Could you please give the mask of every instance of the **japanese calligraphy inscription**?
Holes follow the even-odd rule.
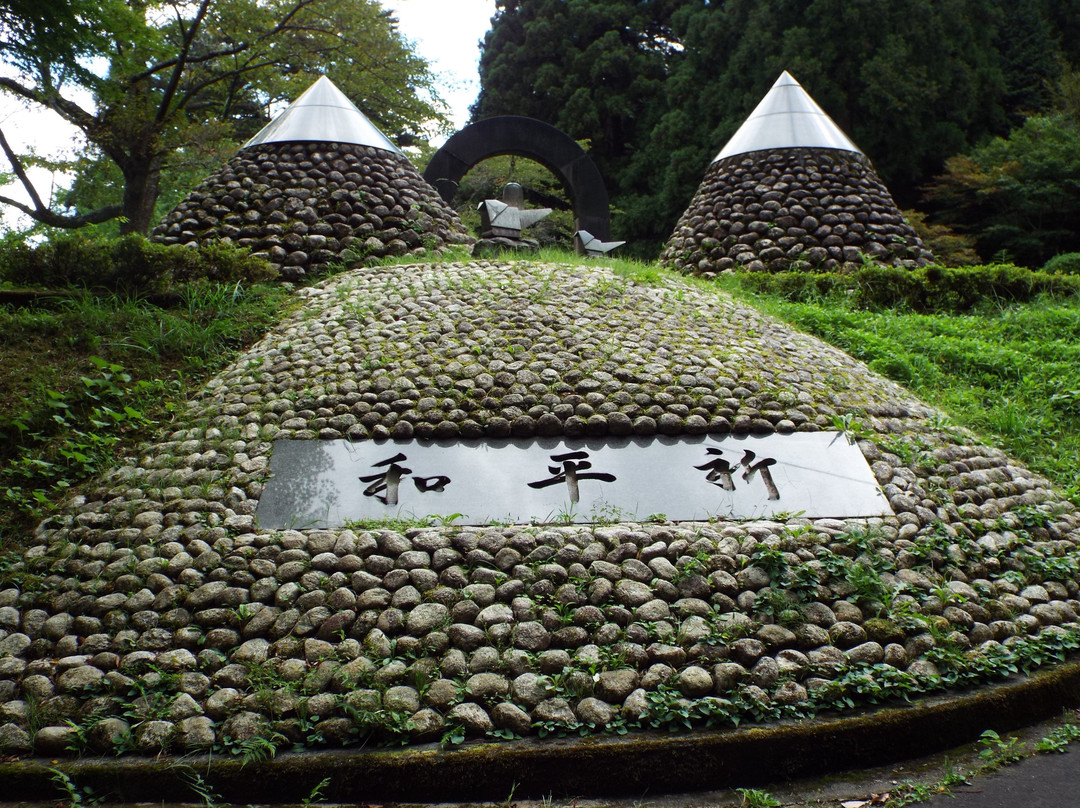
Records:
[[[412,470],[397,464],[408,459],[400,452],[392,457],[372,464],[374,468],[387,467],[371,475],[358,477],[361,482],[370,483],[363,491],[363,496],[373,496],[384,504],[393,506],[398,504],[398,487],[403,477],[412,474]],[[451,479],[443,474],[430,477],[414,477],[413,481],[419,492],[434,491],[442,492]]]
[[[580,502],[579,480],[592,479],[608,482],[615,482],[617,478],[613,475],[608,473],[590,473],[586,471],[592,464],[587,460],[589,453],[585,451],[574,451],[561,454],[551,455],[550,460],[563,465],[559,466],[548,466],[548,470],[553,476],[547,479],[528,483],[529,488],[541,489],[553,485],[565,482],[567,487],[570,502],[575,503]]]
[[[798,513],[811,517],[850,517],[892,514],[861,452],[837,432],[758,436],[711,436],[566,440],[378,443],[338,441],[278,441],[273,448],[270,477],[256,513],[261,529],[338,527],[352,521],[455,515],[462,523],[553,521],[592,522],[600,515],[634,521],[661,514],[670,519],[755,518]]]

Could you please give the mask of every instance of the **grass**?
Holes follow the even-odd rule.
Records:
[[[916,313],[900,309],[862,310],[852,307],[842,295],[809,302],[793,302],[778,295],[762,295],[745,290],[738,275],[720,278],[719,284],[734,296],[827,341],[868,364],[870,368],[908,387],[924,400],[948,413],[954,422],[987,437],[1025,465],[1057,482],[1074,498],[1080,493],[1080,472],[1075,461],[1080,454],[1080,301],[1072,297],[1041,296],[1030,302],[1002,304],[990,299],[964,313]]]
[[[610,269],[614,274],[648,285],[658,285],[665,277],[691,282],[695,280],[660,268],[656,265],[633,258],[624,258],[613,255],[595,258],[586,258],[564,249],[544,247],[531,255],[508,255],[505,260],[515,260],[538,264],[582,264],[588,266],[600,266]],[[409,255],[391,256],[372,261],[366,266],[379,267],[409,265],[431,261],[440,263],[472,261],[471,248],[463,245],[450,245],[442,249],[441,254],[428,258]],[[334,266],[331,270],[331,274],[344,271],[343,267]]]
[[[184,397],[233,357],[238,350],[257,339],[277,320],[289,296],[279,287],[260,285],[249,287],[200,281],[182,286],[175,304],[165,309],[137,299],[85,291],[42,305],[0,308],[0,351],[4,357],[0,378],[0,553],[14,550],[29,528],[63,498],[67,491],[112,462],[125,450],[129,451],[171,417]]]

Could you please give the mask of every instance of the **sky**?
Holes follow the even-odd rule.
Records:
[[[416,52],[429,61],[441,80],[443,98],[448,103],[455,127],[461,128],[468,119],[468,110],[479,90],[478,71],[479,43],[490,26],[490,18],[495,14],[495,0],[378,0],[383,6],[393,11],[399,22],[399,31],[415,45]],[[17,154],[32,145],[38,154],[52,157],[71,156],[81,143],[76,130],[50,111],[30,109],[7,95],[0,95],[0,125]],[[34,169],[30,175],[43,199],[48,199],[53,188],[64,186],[64,177],[42,169]],[[0,205],[0,228],[26,226],[26,219],[8,206]],[[29,198],[18,183],[0,188],[0,194],[25,201]],[[10,167],[0,154],[0,173],[10,173]]]
[[[444,97],[451,107],[453,120],[457,128],[463,127],[468,117],[468,108],[475,99],[479,90],[478,70],[479,44],[490,26],[490,18],[495,14],[495,0],[379,0],[383,6],[394,11],[399,21],[399,30],[416,45],[416,51],[431,62],[436,70],[446,78]]]

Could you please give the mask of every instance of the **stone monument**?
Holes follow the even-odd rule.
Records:
[[[687,273],[708,275],[735,269],[752,271],[833,270],[845,264],[860,264],[864,257],[882,263],[913,267],[932,262],[933,256],[905,220],[869,160],[786,70],[727,144],[719,151],[664,249],[660,262]]]
[[[625,241],[603,241],[582,228],[574,234],[574,247],[577,254],[593,257],[602,256],[625,244]]]
[[[504,188],[502,200],[488,199],[482,201],[478,207],[481,219],[481,239],[473,247],[473,256],[488,256],[502,252],[529,253],[539,251],[539,242],[522,236],[522,231],[542,220],[552,212],[550,208],[528,209],[524,208],[524,193],[521,184],[511,181]]]
[[[223,748],[417,743],[417,756],[388,751],[258,762],[259,776],[206,759],[206,778],[227,777],[245,801],[299,801],[324,769],[337,777],[339,800],[428,801],[494,789],[541,795],[556,781],[569,793],[717,788],[746,781],[746,759],[766,772],[802,772],[971,740],[989,722],[1019,720],[1069,697],[1077,674],[1064,655],[1080,643],[1080,510],[1062,491],[847,354],[707,287],[664,275],[646,280],[594,265],[489,260],[422,262],[340,273],[295,292],[304,301],[172,413],[159,431],[62,503],[0,568],[0,774],[8,800],[36,800],[76,754],[185,755]],[[279,152],[260,142],[248,161],[271,182],[231,178],[178,223],[252,214],[303,240],[321,223],[399,229],[407,200],[424,200],[390,145],[344,147],[330,109],[326,144],[285,140]],[[81,770],[123,802],[152,801],[177,781],[179,766],[123,767],[94,763]],[[753,181],[770,186],[750,213],[793,216],[817,191],[798,191],[778,168]],[[1057,665],[1060,671],[975,694],[1008,672]],[[546,740],[607,730],[637,733],[632,742]],[[524,220],[512,188],[487,226]],[[911,695],[936,694],[937,702],[873,714]],[[475,754],[437,747],[451,738],[484,742]],[[363,206],[381,192],[370,214],[335,212],[333,203]],[[654,730],[691,729],[694,733],[661,746]],[[844,149],[800,146],[818,162]],[[426,213],[436,234],[455,220]],[[745,725],[782,722],[774,735]]]
[[[336,262],[347,263],[408,254],[427,255],[449,245],[471,243],[456,214],[421,176],[407,158],[325,75],[242,147],[233,158],[181,201],[152,232],[152,239],[168,244],[198,243],[214,240],[233,242],[266,256],[286,279],[296,279]]]

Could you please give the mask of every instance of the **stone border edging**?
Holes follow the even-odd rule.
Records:
[[[276,759],[242,766],[238,760],[209,755],[150,760],[101,758],[59,762],[38,758],[0,764],[5,800],[35,800],[54,790],[50,769],[60,769],[81,787],[89,786],[111,801],[147,801],[188,789],[181,768],[190,765],[228,802],[299,802],[322,778],[331,778],[324,798],[341,801],[408,801],[499,800],[512,791],[518,798],[558,795],[612,796],[758,785],[809,774],[871,766],[936,752],[969,742],[985,729],[1010,730],[1050,717],[1065,707],[1080,704],[1080,660],[958,697],[935,696],[908,706],[869,711],[858,715],[768,726],[682,734],[549,740],[529,739],[506,743],[481,743],[446,752],[434,744],[402,750],[340,750],[283,754]]]

